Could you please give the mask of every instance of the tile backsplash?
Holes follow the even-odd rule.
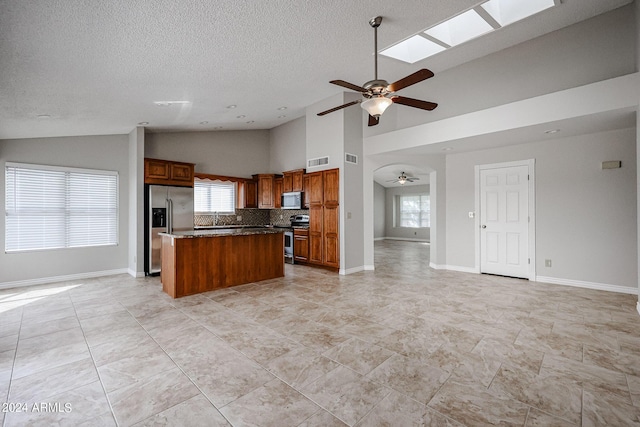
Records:
[[[215,222],[215,215],[194,215],[194,226],[227,225],[262,225],[269,224],[269,211],[258,209],[237,209],[235,214],[229,215],[219,215],[218,218],[217,225]],[[238,217],[243,218],[238,222]]]
[[[227,225],[290,225],[290,216],[300,214],[308,214],[309,211],[305,209],[301,210],[291,210],[273,209],[269,210],[261,209],[237,209],[235,214],[229,215],[219,215],[217,223],[215,225],[215,215],[194,215],[194,226]],[[238,217],[242,218],[239,222]]]
[[[310,210],[306,209],[298,210],[284,209],[286,210],[280,209],[273,209],[269,211],[270,217],[270,224],[275,225],[290,225],[290,216],[294,215],[303,214],[308,214]]]

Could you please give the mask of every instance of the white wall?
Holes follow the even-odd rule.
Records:
[[[374,181],[373,184],[374,188],[373,203],[373,218],[374,230],[373,235],[374,239],[385,238],[385,232],[386,214],[385,210],[386,202],[386,188]]]
[[[270,158],[270,173],[281,173],[282,172],[306,167],[306,117],[301,117],[274,128],[269,131]]]
[[[430,241],[430,228],[417,228],[396,227],[394,223],[395,214],[394,213],[396,197],[400,195],[415,194],[430,194],[430,185],[410,185],[412,186],[393,187],[387,188],[385,194],[385,237],[399,239],[410,239]]]
[[[540,276],[601,284],[636,288],[638,282],[637,261],[636,152],[636,129],[619,130],[519,145],[502,148],[447,155],[447,265],[467,268],[475,268],[475,240],[476,232],[473,219],[468,218],[468,212],[475,210],[475,185],[474,166],[518,160],[535,159],[536,193],[536,274]],[[601,161],[622,160],[622,169],[601,170]],[[551,269],[544,266],[545,258],[553,260]]]
[[[119,175],[119,242],[118,246],[53,250],[6,254],[4,250],[5,234],[5,225],[4,214],[0,220],[0,240],[3,245],[0,251],[0,286],[11,283],[15,285],[51,281],[52,278],[67,276],[90,276],[100,273],[127,272],[128,265],[129,229],[129,182],[128,135],[114,135],[112,136],[93,136],[8,140],[0,140],[0,163],[2,170],[0,177],[0,201],[3,213],[5,208],[5,178],[4,167],[6,162],[15,162],[118,171]]]
[[[180,133],[149,133],[145,135],[145,157],[187,162],[196,164],[195,168],[196,172],[250,178],[252,174],[269,173],[270,169],[270,147],[268,130],[249,131],[186,132]]]

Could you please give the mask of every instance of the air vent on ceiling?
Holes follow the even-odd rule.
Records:
[[[347,153],[345,153],[345,162],[347,163],[358,164],[358,156],[353,154]]]
[[[320,166],[329,164],[329,158],[330,157],[326,156],[324,157],[312,159],[308,159],[307,164],[308,168]]]

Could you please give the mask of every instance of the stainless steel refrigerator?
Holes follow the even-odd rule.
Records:
[[[146,212],[145,229],[146,240],[145,245],[145,271],[146,275],[159,273],[161,269],[161,239],[157,233],[193,230],[194,226],[194,197],[193,188],[155,185],[148,185],[146,190],[145,205]]]

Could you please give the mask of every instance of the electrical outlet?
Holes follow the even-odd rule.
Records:
[[[239,215],[236,217],[237,221],[242,221],[242,216]]]
[[[545,267],[552,267],[552,263],[551,259],[546,259],[545,262]]]

